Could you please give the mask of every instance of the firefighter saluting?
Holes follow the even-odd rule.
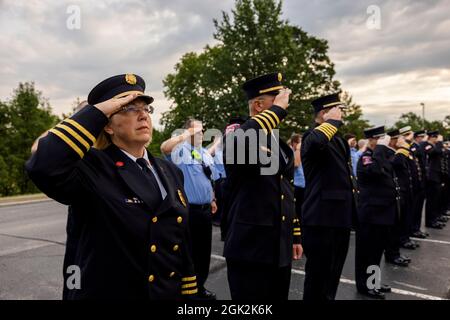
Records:
[[[177,299],[196,294],[197,286],[190,255],[187,214],[188,210],[183,185],[182,172],[169,162],[155,158],[145,149],[152,137],[151,104],[153,98],[144,94],[145,81],[135,74],[123,74],[106,79],[95,87],[89,94],[88,105],[70,118],[63,121],[51,130],[47,136],[39,140],[39,147],[27,163],[26,168],[31,178],[44,193],[59,202],[71,206],[73,214],[77,216],[77,229],[82,231],[72,260],[81,269],[81,288],[69,290],[67,299]]]

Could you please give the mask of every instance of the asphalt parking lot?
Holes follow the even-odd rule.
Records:
[[[61,300],[63,282],[62,277],[62,267],[66,236],[65,229],[68,208],[51,200],[20,204],[0,206],[0,299],[38,300]],[[381,267],[384,283],[390,284],[394,291],[386,296],[390,300],[411,300],[415,299],[436,300],[449,298],[450,278],[450,226],[440,230],[427,230],[431,235],[428,239],[418,240],[421,246],[415,250],[402,250],[413,259],[408,268],[394,266],[383,262]],[[206,286],[210,290],[216,292],[218,298],[224,300],[230,299],[227,280],[226,266],[222,253],[223,244],[220,240],[220,230],[215,227],[213,231],[213,250],[211,260],[211,271]],[[357,300],[368,299],[356,292],[354,281],[354,235],[352,235],[350,247],[337,296],[341,300]],[[302,299],[304,275],[304,259],[294,263],[291,280],[290,299],[295,300]]]

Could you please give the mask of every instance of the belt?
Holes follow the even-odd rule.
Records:
[[[198,210],[209,210],[211,208],[211,204],[207,203],[208,204],[189,204],[189,208],[191,209]]]

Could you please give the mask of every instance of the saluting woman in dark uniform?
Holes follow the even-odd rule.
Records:
[[[152,137],[151,107],[152,97],[144,94],[145,82],[141,77],[131,74],[123,74],[106,79],[92,90],[88,98],[89,105],[52,129],[46,137],[40,139],[38,148],[27,163],[26,168],[31,178],[42,191],[57,201],[71,206],[73,214],[77,216],[79,242],[71,259],[80,271],[81,288],[68,290],[67,299],[180,299],[197,293],[197,285],[191,260],[187,218],[188,210],[183,187],[183,176],[180,170],[169,162],[155,158],[145,149]]]

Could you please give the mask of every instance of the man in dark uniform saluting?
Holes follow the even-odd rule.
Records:
[[[413,211],[412,236],[418,238],[425,238],[429,236],[429,234],[421,231],[422,215],[424,205],[425,197],[425,156],[421,144],[425,137],[427,133],[423,130],[414,132],[413,136],[414,140],[411,145],[411,153],[413,157],[416,164],[416,168],[413,172],[414,180],[414,189]]]
[[[348,143],[338,134],[338,130],[342,123],[342,113],[340,108],[344,105],[339,98],[339,93],[324,96],[312,101],[315,114],[315,126],[304,134],[301,149],[301,154],[306,182],[306,186],[304,202],[302,209],[303,245],[307,259],[305,269],[304,300],[334,300],[336,294],[349,245],[350,231],[356,215],[356,199],[357,194],[356,183],[351,165],[350,150]]]
[[[358,185],[360,189],[360,195],[358,203],[358,226],[356,230],[355,269],[355,276],[357,291],[374,299],[385,299],[384,292],[390,292],[389,286],[381,286],[380,282],[377,286],[372,283],[367,283],[368,277],[372,275],[373,270],[367,270],[371,266],[379,266],[384,251],[387,245],[389,230],[394,224],[398,208],[397,203],[399,200],[399,190],[396,189],[396,184],[393,178],[393,168],[387,156],[386,138],[379,142],[378,140],[384,136],[384,126],[364,130],[364,134],[368,142],[367,148],[359,160],[357,166]]]
[[[402,205],[404,205],[406,186],[400,184],[404,181],[400,181],[399,172],[400,167],[397,165],[393,167],[393,175],[396,186],[396,190],[400,192],[400,198],[398,203],[399,207],[397,213],[394,225],[390,228],[389,237],[385,253],[385,260],[386,262],[400,266],[407,267],[411,261],[411,259],[401,254],[400,248],[401,244],[400,242],[401,226]],[[386,133],[390,137],[386,151],[387,158],[393,166],[394,160],[398,165],[399,155],[397,152],[397,146],[401,132],[397,129],[394,129]]]
[[[294,173],[294,158],[291,148],[276,136],[273,131],[287,115],[290,90],[283,87],[281,83],[282,77],[281,73],[272,73],[248,81],[242,86],[247,95],[250,118],[239,126],[234,125],[224,137],[224,161],[227,178],[227,187],[225,233],[224,255],[227,261],[228,279],[232,299],[243,300],[255,299],[288,300],[292,258],[299,259],[302,253],[300,242],[300,227],[295,215],[293,187],[290,183]]]

